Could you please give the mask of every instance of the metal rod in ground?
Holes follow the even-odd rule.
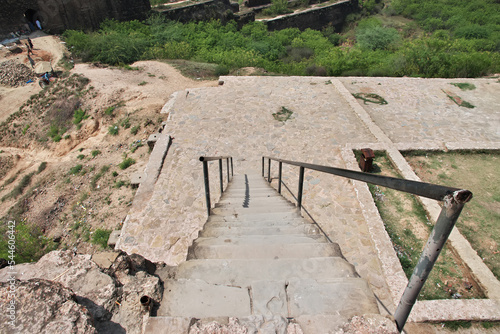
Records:
[[[227,182],[229,185],[230,177],[230,172],[229,163],[229,159],[228,157],[226,161],[227,163]]]
[[[262,157],[262,177],[265,177],[265,159],[266,158]]]
[[[278,193],[281,194],[282,177],[282,163],[280,160],[279,165],[279,176],[278,189]]]
[[[222,159],[219,159],[219,171],[220,183],[221,195],[223,192],[223,180]]]
[[[443,207],[434,228],[431,233],[425,247],[409,281],[394,315],[398,330],[401,332],[404,326],[422,288],[456,222],[463,208],[464,204],[472,198],[472,193],[467,190],[459,190],[445,197]]]
[[[231,156],[230,160],[231,158],[231,176],[234,176],[233,160],[233,159]]]
[[[299,210],[301,209],[302,205],[302,197],[303,187],[304,173],[305,169],[304,167],[300,167],[299,175],[299,179],[297,201],[297,205]]]
[[[208,169],[208,163],[207,161],[203,161],[203,168],[205,187],[205,195],[206,199],[207,209],[208,216],[210,216],[211,211],[210,194],[209,178]]]
[[[271,183],[271,173],[270,175],[271,171],[270,173],[271,167],[271,159],[268,159],[268,182]]]

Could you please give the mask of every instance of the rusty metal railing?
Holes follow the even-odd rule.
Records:
[[[206,200],[208,217],[211,213],[210,188],[209,179],[208,162],[210,161],[219,160],[219,169],[220,187],[221,195],[224,191],[223,184],[223,165],[222,160],[226,160],[227,164],[227,179],[229,184],[230,178],[230,168],[231,170],[231,176],[235,175],[234,174],[233,167],[233,162],[232,157],[227,156],[215,157],[206,157],[202,156],[198,159],[203,163],[203,168],[205,188],[205,194]]]
[[[265,177],[265,160],[268,159],[267,180],[271,183],[271,160],[279,162],[278,190],[281,194],[282,174],[282,163],[300,167],[297,200],[297,206],[300,211],[302,207],[302,200],[303,184],[305,169],[309,169],[365,182],[409,193],[443,202],[442,210],[428,239],[427,243],[411,276],[394,315],[398,330],[401,332],[422,288],[457,220],[464,206],[473,196],[469,190],[455,188],[421,182],[378,175],[332,167],[311,164],[262,156],[262,176]]]

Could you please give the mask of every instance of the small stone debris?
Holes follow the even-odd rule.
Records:
[[[36,74],[28,67],[13,60],[9,60],[0,64],[0,84],[16,88],[16,87],[23,86],[30,80],[36,78]]]

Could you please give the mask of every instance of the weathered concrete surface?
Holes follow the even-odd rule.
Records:
[[[358,169],[351,149],[369,148],[386,151],[399,170],[409,169],[398,149],[449,149],[500,148],[498,133],[500,122],[495,107],[499,105],[498,88],[500,84],[494,79],[461,80],[392,78],[222,77],[224,86],[206,89],[190,89],[176,93],[163,109],[170,114],[166,131],[175,138],[149,202],[141,211],[131,215],[123,239],[122,249],[172,264],[182,263],[186,257],[187,249],[205,222],[206,212],[204,205],[203,182],[201,163],[197,160],[200,155],[233,155],[236,173],[260,172],[262,154],[288,159],[352,169]],[[306,171],[304,207],[334,241],[339,243],[346,258],[354,264],[359,274],[369,282],[371,287],[389,310],[393,311],[407,281],[365,184]],[[471,110],[454,105],[441,91],[456,89],[448,83],[465,81],[475,83],[479,88],[466,94],[459,91],[455,92],[477,107]],[[378,93],[390,102],[383,106],[366,104],[353,98],[351,93],[360,91]],[[210,163],[211,202],[215,204],[220,195],[217,163]],[[296,169],[283,166],[284,182],[296,194],[298,174]],[[276,121],[271,116],[283,107],[293,111],[291,118],[285,122]],[[474,314],[474,309],[464,304],[461,315]],[[277,177],[277,162],[271,168],[273,177]],[[438,301],[435,307],[445,308],[447,301]],[[283,194],[293,202],[292,197],[284,187]],[[458,134],[465,127],[465,140]],[[463,118],[455,123],[456,115]]]

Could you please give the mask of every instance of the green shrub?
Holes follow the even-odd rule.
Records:
[[[136,161],[134,159],[130,158],[126,158],[118,165],[121,170],[126,169],[132,165],[136,163]]]
[[[16,250],[14,259],[17,264],[29,262],[37,262],[42,256],[56,248],[55,243],[50,239],[44,236],[40,228],[23,220],[18,221],[16,220],[15,230]],[[3,233],[0,234],[0,258],[9,259],[8,235],[4,232],[5,230],[6,222],[0,222],[1,229]]]
[[[101,154],[101,151],[99,150],[93,150],[91,153],[92,157],[96,157],[97,155]]]
[[[78,157],[76,158],[81,160],[85,158],[85,155],[81,154],[77,156]]]
[[[111,135],[115,136],[119,134],[119,129],[118,125],[114,124],[115,125],[111,125],[108,129],[108,133]]]
[[[130,118],[126,117],[128,118],[123,119],[120,123],[121,126],[127,129],[130,128],[131,124],[130,123]]]
[[[138,125],[131,128],[131,133],[132,135],[136,135],[138,132],[140,128],[140,125]]]
[[[112,231],[111,230],[103,229],[98,229],[100,228],[96,229],[92,235],[91,241],[93,244],[100,245],[103,249],[107,248],[107,243],[110,235]]]
[[[377,50],[385,50],[389,49],[395,45],[400,39],[399,33],[396,29],[392,28],[386,28],[379,26],[374,26],[374,27],[362,29],[358,30],[356,34],[357,43],[362,49]]]
[[[215,75],[217,76],[221,76],[229,74],[229,68],[227,66],[223,65],[217,65],[217,67],[215,69]]]
[[[76,175],[82,171],[83,165],[79,164],[71,168],[70,169],[68,173],[70,175]]]
[[[39,174],[45,170],[47,166],[47,162],[42,162],[39,166],[37,172],[37,174]]]
[[[85,114],[87,113],[80,108],[76,110],[75,111],[73,117],[73,122],[76,126],[78,124],[83,120],[89,118],[89,117],[90,116]]]

